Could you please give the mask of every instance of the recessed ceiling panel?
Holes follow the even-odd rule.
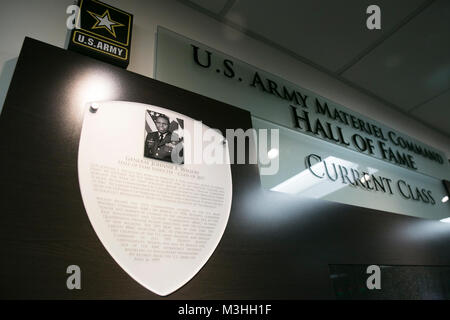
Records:
[[[370,0],[348,0],[344,1],[326,0],[311,0],[305,1],[283,0],[276,1],[246,0],[237,2],[226,15],[226,19],[287,49],[331,71],[336,71],[343,67],[385,33],[389,31],[413,11],[422,4],[424,0],[376,1],[381,8],[382,30],[368,30],[366,26],[366,8],[374,2]]]
[[[192,0],[188,1],[191,2],[199,6],[200,6],[209,11],[216,14],[219,14],[224,7],[227,2],[227,0]],[[185,1],[180,1],[183,2]]]
[[[450,90],[446,92],[425,104],[424,104],[412,112],[413,115],[419,118],[433,127],[439,129],[443,132],[450,136]]]
[[[347,71],[342,75],[347,79],[389,101],[407,111],[450,87],[450,0],[441,0],[435,2]]]

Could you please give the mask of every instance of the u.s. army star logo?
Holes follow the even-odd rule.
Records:
[[[89,14],[97,20],[93,27],[90,29],[98,29],[103,28],[105,29],[112,35],[116,38],[115,28],[117,27],[121,27],[125,26],[125,25],[118,22],[112,20],[111,18],[108,10],[107,10],[102,14],[104,15],[99,15],[94,13],[90,11],[88,11]]]
[[[73,30],[69,44],[69,49],[125,68],[128,66],[130,54],[132,28],[133,22],[133,15],[97,0],[79,0],[79,17],[80,27]]]

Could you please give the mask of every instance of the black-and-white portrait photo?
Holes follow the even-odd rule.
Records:
[[[183,165],[183,136],[184,122],[181,118],[174,117],[161,113],[148,110],[147,109],[145,117],[145,136],[144,157],[175,163]]]

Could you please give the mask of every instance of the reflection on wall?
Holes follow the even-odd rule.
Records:
[[[279,129],[279,141],[278,152],[279,170],[273,175],[261,175],[261,181],[263,188],[273,191],[312,198],[316,198],[422,218],[437,220],[448,218],[450,214],[450,205],[440,200],[447,194],[440,178],[434,177],[401,167],[392,164],[304,134],[294,130],[280,126],[256,117],[252,117],[254,129]]]
[[[367,273],[367,265],[330,265],[330,278],[337,299],[346,300],[369,299],[369,300],[404,299],[412,300],[413,299],[450,299],[450,266],[386,266],[380,265],[380,279],[381,289],[375,289],[369,290],[366,282],[372,273]]]
[[[363,175],[359,174],[365,170],[363,167],[356,163],[332,156],[328,156],[327,158],[320,162],[313,165],[270,189],[272,191],[282,192],[292,194],[301,194],[308,197],[317,198],[321,198],[336,191],[349,186],[341,183],[330,183],[330,181],[336,181],[339,177],[339,173],[345,168],[347,175],[349,171],[358,173],[358,176],[355,175],[353,182],[362,184],[367,183],[371,179],[371,175],[379,170],[372,168],[367,168],[368,173]],[[322,178],[319,178],[313,174],[318,172],[322,172]]]

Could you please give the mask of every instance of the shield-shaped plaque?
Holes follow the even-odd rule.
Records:
[[[232,183],[228,147],[220,133],[187,116],[160,107],[136,103],[118,101],[94,103],[86,107],[79,147],[78,170],[81,193],[88,217],[98,237],[111,256],[129,275],[146,288],[159,295],[165,296],[177,290],[195,276],[213,254],[225,230],[230,212],[232,196]],[[206,156],[204,151],[214,150],[211,154],[221,154],[224,161]]]

